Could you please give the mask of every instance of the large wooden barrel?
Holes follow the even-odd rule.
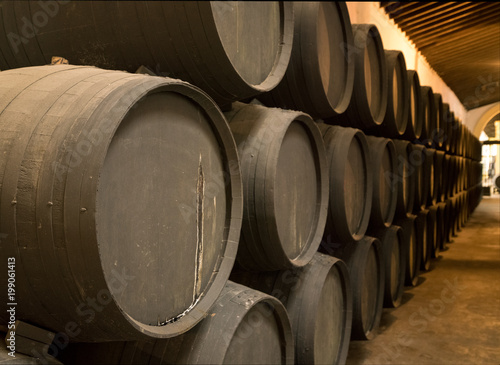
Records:
[[[276,297],[285,305],[290,318],[295,341],[295,356],[297,364],[340,364],[345,363],[350,340],[352,319],[352,289],[346,265],[340,259],[319,253],[316,253],[309,264],[301,268],[276,272],[258,273],[236,270],[231,275],[231,279],[248,286]]]
[[[292,53],[289,66],[281,83],[269,92],[260,96],[259,100],[266,105],[306,112],[315,119],[331,117],[343,113],[349,104],[353,92],[355,63],[351,61],[351,54],[353,46],[353,34],[348,11],[345,2],[293,2],[295,21],[295,26]]]
[[[397,199],[397,179],[396,152],[394,144],[390,139],[378,137],[367,136],[368,145],[369,145],[373,176],[373,199],[369,225],[372,230],[390,226],[395,215]]]
[[[405,241],[404,245],[407,249],[407,253],[405,257],[405,277],[404,282],[406,286],[416,286],[418,283],[419,269],[422,258],[422,252],[421,241],[418,237],[418,232],[419,228],[416,215],[411,215],[395,221],[395,225],[400,226],[402,230],[403,240]]]
[[[382,312],[384,295],[384,282],[385,278],[384,261],[381,244],[377,238],[366,236],[358,242],[352,242],[336,250],[334,255],[340,258],[346,263],[349,273],[353,296],[353,310],[351,340],[370,340],[374,338],[380,322]]]
[[[71,64],[86,65],[134,72],[143,64],[159,75],[178,78],[199,86],[220,104],[243,99],[272,89],[280,82],[288,66],[293,40],[293,11],[291,3],[281,2],[163,1],[79,1],[48,3],[36,1],[5,2],[2,7],[5,34],[16,34],[10,43],[6,37],[0,37],[0,69],[49,64],[53,55],[67,58]],[[37,27],[34,32],[29,23]]]
[[[92,344],[75,344],[68,346],[61,358],[64,363],[73,364],[135,364],[139,365],[154,364],[278,364],[294,365],[294,341],[290,323],[286,310],[278,299],[234,282],[228,281],[216,303],[210,309],[206,318],[188,332],[170,339],[157,340],[153,342],[138,341],[134,342],[119,342]]]
[[[402,137],[404,139],[412,142],[420,138],[422,133],[424,117],[423,112],[423,106],[420,82],[417,71],[412,70],[407,70],[407,76],[409,88],[409,102],[408,119],[406,129]]]
[[[354,47],[348,54],[351,61],[355,64],[354,87],[351,99],[348,107],[345,112],[337,117],[325,119],[325,122],[333,124],[340,124],[344,126],[364,129],[373,127],[382,124],[386,113],[388,88],[387,81],[387,68],[382,40],[379,32],[376,26],[372,24],[353,24],[352,27],[354,38]]]
[[[439,149],[443,149],[444,138],[444,134],[443,125],[445,117],[444,112],[445,112],[444,108],[441,94],[437,93],[433,93],[436,117],[435,131],[433,139],[435,147]]]
[[[434,99],[434,95],[431,87],[427,86],[422,86],[421,91],[423,106],[424,121],[422,133],[420,137],[420,141],[427,147],[435,148],[434,138],[436,131],[436,109]]]
[[[426,209],[421,211],[417,215],[417,238],[419,242],[419,245],[422,249],[420,269],[423,271],[427,271],[430,269],[431,257],[432,256],[431,252],[432,248],[430,244],[429,236],[428,231],[428,214],[430,210]]]
[[[385,116],[382,124],[369,129],[368,133],[389,138],[401,138],[405,132],[408,123],[409,101],[409,88],[405,58],[401,51],[391,50],[385,50],[385,57],[387,68],[387,83],[388,87],[387,98],[387,104]]]
[[[329,169],[330,187],[328,215],[322,245],[337,244],[343,242],[358,241],[364,236],[369,222],[372,203],[373,185],[373,177],[367,140],[363,132],[357,129],[334,126],[329,126],[325,124],[318,124],[323,135]]]
[[[390,227],[381,229],[377,231],[369,231],[369,234],[379,239],[381,243],[384,267],[385,274],[384,275],[384,295],[383,306],[386,308],[397,308],[401,303],[404,287],[406,267],[406,258],[408,251],[407,242],[404,238],[402,228],[392,224]]]
[[[415,188],[414,191],[414,198],[413,211],[415,214],[426,207],[428,191],[429,189],[430,181],[427,176],[425,169],[428,167],[425,162],[426,154],[426,149],[423,145],[417,144],[412,144],[412,151],[409,158],[410,170],[415,174],[414,179]]]
[[[419,177],[417,168],[414,167],[413,145],[407,141],[397,140],[392,140],[396,148],[397,170],[396,176],[397,192],[396,216],[403,217],[411,215],[413,211],[415,199],[415,190]]]
[[[318,248],[324,231],[328,210],[328,182],[329,176],[324,143],[319,128],[308,115],[304,113],[241,103],[233,103],[233,110],[226,115],[238,147],[243,181],[244,201],[242,232],[237,259],[239,264],[246,269],[258,271],[270,271],[302,266],[308,263]]]
[[[0,72],[0,150],[1,212],[0,231],[7,235],[2,240],[2,258],[15,257],[18,294],[17,318],[56,332],[65,332],[67,323],[73,323],[71,341],[102,341],[174,336],[187,330],[203,318],[216,299],[229,276],[237,249],[242,217],[242,188],[236,146],[224,116],[210,98],[199,89],[179,80],[104,70],[92,67],[56,65],[9,70]]]

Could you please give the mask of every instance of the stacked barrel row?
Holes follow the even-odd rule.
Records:
[[[383,307],[398,307],[405,285],[416,285],[420,266],[427,269],[430,258],[461,228],[480,199],[480,145],[430,87],[420,86],[417,72],[406,69],[403,53],[385,49],[375,25],[350,23],[345,2],[165,2],[75,1],[68,3],[28,1],[4,3],[0,14],[6,34],[0,37],[0,65],[1,71],[0,132],[2,155],[0,160],[2,257],[16,259],[19,294],[18,318],[59,334],[75,344],[50,347],[51,353],[67,363],[345,363],[350,339],[371,339],[376,333]],[[146,73],[154,77],[85,66],[31,66],[48,64],[52,56],[64,57],[72,64]],[[16,34],[31,25],[31,34]]]

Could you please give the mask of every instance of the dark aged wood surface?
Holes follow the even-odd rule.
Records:
[[[369,228],[374,229],[385,227],[389,227],[393,220],[395,214],[397,198],[397,186],[396,153],[394,143],[388,139],[379,137],[367,136],[367,137],[373,169],[373,200]]]
[[[353,316],[351,340],[364,340],[373,338],[379,325],[382,312],[384,289],[384,280],[385,274],[381,243],[377,238],[366,236],[358,242],[352,242],[339,249],[334,252],[335,256],[340,258],[346,263],[349,273],[353,296]]]
[[[248,2],[120,1],[73,1],[65,3],[51,3],[50,7],[37,1],[3,2],[1,18],[5,31],[0,36],[0,69],[49,64],[52,56],[65,57],[70,64],[87,65],[134,72],[143,64],[157,74],[183,79],[200,87],[220,103],[226,104],[234,100],[241,100],[271,89],[278,84],[285,72],[290,58],[293,36],[292,4],[285,2]],[[23,18],[32,19],[37,29],[35,34],[30,25],[24,25]]]
[[[372,182],[373,178],[371,161],[365,135],[360,130],[323,124],[319,124],[325,144],[329,169],[330,187],[329,213],[323,241],[328,245],[332,243],[338,243],[361,239],[366,231],[370,217],[373,189]]]
[[[325,118],[344,113],[349,103],[353,90],[355,67],[354,62],[350,62],[349,54],[354,46],[351,25],[347,8],[344,2],[294,2],[295,27],[294,40],[289,68],[280,84],[270,92],[258,97],[264,104],[283,108],[303,111],[309,114],[314,118]]]
[[[279,299],[285,305],[290,318],[296,346],[295,351],[297,362],[305,364],[316,363],[320,364],[335,363],[342,363],[346,359],[350,335],[352,316],[352,296],[350,279],[345,263],[337,258],[322,254],[317,252],[310,262],[302,268],[275,272],[257,273],[241,270],[232,270],[231,279],[237,282],[274,296]]]
[[[287,313],[280,301],[273,297],[232,282],[228,281],[213,307],[209,311],[208,316],[191,330],[179,336],[169,339],[150,342],[120,342],[89,344],[72,344],[65,350],[63,360],[72,364],[132,364],[229,364],[283,364],[290,365],[294,363],[294,348],[293,337]]]
[[[404,56],[401,51],[389,50],[384,51],[384,58],[387,68],[387,83],[388,87],[387,96],[387,104],[385,116],[382,123],[369,129],[369,133],[389,138],[400,138],[405,133],[408,121],[409,101],[409,87],[406,73],[407,71]]]
[[[79,66],[56,65],[9,70],[0,72],[0,126],[2,142],[0,146],[0,231],[7,235],[2,240],[2,257],[15,257],[19,294],[18,318],[56,332],[64,331],[67,323],[75,323],[75,338],[88,341],[168,337],[182,332],[196,324],[215,301],[229,275],[236,254],[241,224],[242,208],[241,178],[235,144],[223,115],[203,92],[182,81]],[[98,303],[95,308],[90,304],[92,299]]]
[[[238,259],[239,264],[250,270],[276,270],[306,265],[312,257],[320,243],[327,215],[328,197],[328,172],[323,141],[317,125],[304,113],[239,103],[235,103],[231,112],[225,113],[236,141],[241,162],[244,192],[244,217]]]

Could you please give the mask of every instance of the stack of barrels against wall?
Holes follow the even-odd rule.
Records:
[[[263,363],[302,364],[345,363],[350,340],[371,340],[377,333],[383,307],[398,308],[406,286],[418,286],[420,273],[431,269],[431,260],[447,249],[481,199],[481,145],[430,86],[421,85],[417,71],[407,69],[403,52],[385,49],[375,24],[351,24],[346,5],[341,2],[237,2],[73,1],[69,3],[5,2],[0,19],[7,33],[16,35],[24,19],[48,18],[28,40],[0,37],[0,222],[2,262],[15,258],[17,296],[16,319],[53,333],[54,341],[43,346],[31,337],[28,346],[17,345],[17,353],[62,363],[209,364]],[[70,65],[49,65],[52,56],[65,57]],[[0,349],[2,360],[13,360],[5,347]],[[1,326],[9,323],[4,310],[0,316]],[[0,281],[8,282],[5,269]]]

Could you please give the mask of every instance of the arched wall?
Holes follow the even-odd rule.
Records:
[[[500,101],[492,104],[470,110],[467,114],[467,125],[474,135],[479,138],[479,136],[489,121],[498,114],[500,114]]]

